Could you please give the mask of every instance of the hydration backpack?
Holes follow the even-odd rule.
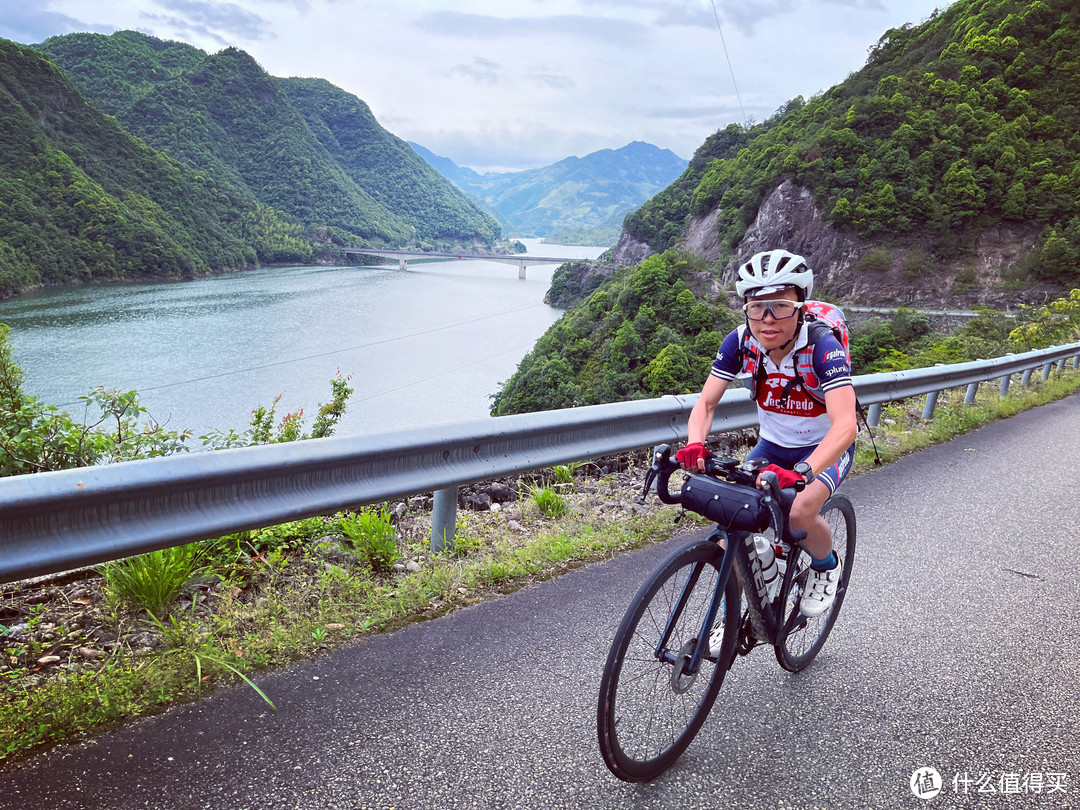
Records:
[[[824,396],[820,391],[820,382],[813,367],[813,356],[816,343],[827,334],[831,334],[840,344],[847,358],[850,368],[850,336],[846,317],[839,307],[824,301],[807,300],[804,307],[804,321],[807,325],[807,344],[798,350],[794,359],[794,378],[785,385],[781,400],[786,406],[788,397],[795,386],[801,386],[812,399],[824,406]],[[745,323],[740,328],[740,343],[737,355],[742,371],[751,375],[744,382],[755,402],[767,377],[763,351],[749,343],[749,329]],[[881,464],[874,437],[869,426],[864,406],[856,398],[856,411],[871,440],[875,456],[875,465]]]
[[[820,384],[813,366],[813,356],[816,343],[827,334],[832,334],[842,346],[850,367],[850,337],[846,318],[842,310],[832,304],[822,301],[807,300],[804,307],[804,321],[807,325],[807,344],[798,350],[793,360],[795,375],[786,385],[782,394],[784,404],[794,387],[801,386],[812,399],[824,406],[824,396],[820,392]],[[764,352],[749,343],[750,333],[745,324],[740,327],[740,343],[737,355],[742,371],[751,376],[744,381],[749,390],[755,401],[767,376],[765,369]]]

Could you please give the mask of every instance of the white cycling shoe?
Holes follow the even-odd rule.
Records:
[[[800,613],[809,618],[817,618],[827,613],[834,603],[839,585],[841,569],[839,564],[832,569],[824,571],[817,571],[811,568],[808,574],[806,588],[800,600]]]

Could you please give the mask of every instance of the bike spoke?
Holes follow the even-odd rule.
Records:
[[[797,565],[795,580],[785,599],[783,610],[783,626],[792,625],[790,631],[777,647],[777,659],[787,670],[798,671],[810,663],[820,650],[831,631],[843,602],[850,576],[855,545],[854,526],[854,513],[849,501],[842,496],[834,496],[823,506],[822,513],[830,527],[834,552],[838,559],[841,571],[836,599],[828,611],[819,617],[810,618],[801,616],[798,603],[804,589],[809,570],[810,560],[808,554],[793,551],[788,563]]]
[[[702,545],[684,559],[677,558],[652,576],[639,594],[617,637],[601,687],[601,707],[598,719],[601,749],[613,772],[625,779],[647,779],[662,771],[688,745],[711,706],[723,675],[714,656],[703,657],[696,673],[689,677],[682,672],[683,663],[692,656],[719,579],[719,556],[712,545]],[[671,618],[684,594],[684,588],[696,565],[701,569],[678,614]],[[657,647],[670,622],[670,633],[661,658],[657,657]],[[726,598],[716,619],[722,628],[728,619]]]

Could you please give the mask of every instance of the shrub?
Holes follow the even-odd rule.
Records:
[[[905,279],[911,280],[933,274],[933,269],[928,257],[922,250],[914,249],[907,253],[904,259],[901,272]]]
[[[857,267],[858,271],[863,272],[879,272],[887,270],[891,267],[892,260],[890,254],[885,249],[875,249],[864,254],[859,260]]]
[[[961,294],[973,291],[978,289],[976,269],[972,266],[967,266],[958,273],[953,283],[952,290],[952,294]]]
[[[360,511],[354,517],[344,516],[340,522],[341,528],[359,557],[364,560],[376,571],[387,571],[401,556],[397,543],[397,532],[392,522],[388,504],[383,504],[379,507],[370,507]]]
[[[144,610],[156,617],[161,615],[177,597],[182,586],[190,580],[199,570],[197,563],[199,557],[198,544],[192,544],[159,550],[105,564],[100,569],[106,594],[125,603],[131,608]]]

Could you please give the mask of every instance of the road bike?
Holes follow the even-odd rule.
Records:
[[[627,781],[649,781],[668,769],[690,744],[713,706],[726,673],[737,657],[764,643],[773,646],[779,665],[794,673],[806,667],[820,651],[834,625],[847,591],[856,543],[855,510],[846,495],[834,493],[820,510],[832,530],[833,549],[841,567],[836,599],[827,613],[812,619],[802,614],[798,605],[807,580],[811,558],[802,544],[806,532],[789,529],[788,514],[799,488],[779,488],[775,473],[761,470],[766,462],[713,457],[707,460],[706,472],[689,475],[678,494],[669,492],[669,478],[679,467],[668,445],[657,446],[645,485],[646,496],[654,484],[661,501],[701,514],[718,524],[711,536],[674,551],[648,577],[631,602],[617,630],[601,678],[597,717],[598,742],[605,763],[615,776]],[[765,578],[772,570],[772,556],[779,572],[771,583]],[[742,595],[746,596],[745,612],[741,612]]]

